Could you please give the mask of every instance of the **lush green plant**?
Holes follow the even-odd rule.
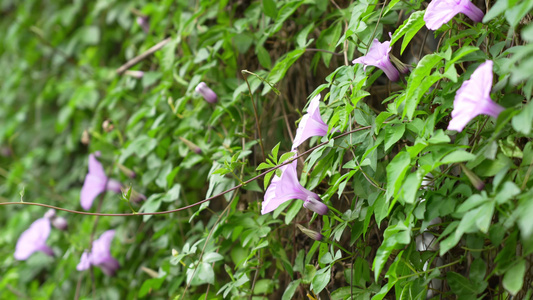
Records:
[[[24,1],[0,0],[2,39],[0,46],[0,213],[2,222],[0,295],[2,299],[142,298],[167,299],[356,299],[495,298],[530,298],[533,239],[533,157],[532,128],[533,54],[532,0],[472,2],[486,14],[480,23],[460,13],[435,31],[425,28],[426,1],[330,1],[324,0],[198,1]],[[504,108],[492,117],[476,116],[461,132],[447,130],[463,84],[469,79],[473,102],[483,98],[473,91],[474,71],[489,60],[494,63],[492,83],[490,98]],[[300,183],[330,208],[323,216],[302,207],[303,200],[289,200],[270,213],[260,214],[266,190],[296,158]],[[67,231],[52,229],[46,243],[54,251],[54,258],[38,251],[25,261],[16,261],[13,254],[20,235],[47,212],[46,206],[55,207],[57,216],[68,219]],[[101,193],[87,213],[80,206],[80,193],[87,172],[88,154],[98,152],[106,175],[123,183],[123,194]],[[115,276],[107,276],[98,268],[76,271],[81,256],[103,232],[116,230],[110,253],[121,264]],[[321,94],[319,111],[329,134],[312,138],[298,147],[296,156],[290,153],[297,126],[303,123],[308,100]],[[411,69],[394,83],[378,68],[363,65],[374,41],[391,41],[393,65],[384,68]],[[207,102],[195,89],[202,81],[218,95],[216,104]],[[138,192],[148,197],[144,202],[133,201]]]

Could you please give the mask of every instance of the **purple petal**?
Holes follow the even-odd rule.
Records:
[[[202,95],[205,100],[210,103],[216,103],[217,101],[217,97],[216,93],[207,86],[204,82],[201,82],[196,86],[195,91],[201,95]]]
[[[120,267],[120,266],[119,262],[115,259],[113,257],[109,256],[99,264],[97,266],[101,268],[101,269],[106,275],[110,276],[114,276],[116,272]]]
[[[428,6],[424,15],[424,20],[426,23],[426,27],[431,30],[437,30],[444,24],[449,22],[453,17],[459,13],[463,13],[476,22],[480,22],[484,16],[483,12],[468,0],[433,0]]]
[[[94,175],[88,172],[85,179],[84,184],[81,190],[80,203],[84,210],[88,210],[90,209],[95,198],[101,193],[105,190],[106,180],[108,178],[101,178]]]
[[[465,81],[457,92],[454,101],[454,108],[451,114],[452,118],[448,126],[448,130],[455,130],[461,132],[467,124],[469,122],[475,117],[481,114],[489,115],[495,118],[504,110],[501,106],[493,102],[490,97],[490,92],[492,85],[492,77],[493,79],[492,68],[493,64],[492,61],[488,60],[477,68],[472,74],[470,79]]]
[[[399,72],[392,64],[389,57],[389,53],[391,50],[390,41],[386,41],[381,43],[375,38],[367,54],[352,61],[353,64],[363,64],[365,70],[368,65],[377,67],[383,70],[386,75],[391,81],[395,81],[399,80]]]
[[[46,241],[50,233],[51,227],[49,219],[45,218],[40,218],[33,222],[29,228],[21,234],[17,242],[15,251],[14,255],[15,259],[20,260],[25,260],[29,258],[34,252],[39,251],[43,252],[49,256],[53,256],[53,252],[51,248],[46,245]]]
[[[115,234],[115,230],[108,230],[101,235],[98,239],[93,242],[91,253],[91,263],[94,265],[98,265],[103,262],[111,256],[110,250],[110,246]]]
[[[311,101],[309,105],[307,113],[303,116],[301,120],[297,129],[296,135],[293,142],[292,150],[296,149],[300,145],[305,141],[311,137],[316,136],[324,136],[327,134],[328,126],[324,123],[320,114],[319,105],[320,95],[316,95]]]
[[[90,260],[90,255],[88,252],[84,252],[81,257],[79,262],[76,268],[79,271],[81,271],[89,269],[91,265]]]
[[[329,209],[324,203],[320,201],[318,196],[317,194],[315,199],[315,197],[307,197],[307,198],[304,202],[303,206],[308,209],[315,212],[320,215],[324,215],[328,213]]]
[[[100,156],[99,152],[97,152],[97,153],[89,155],[88,172],[88,173],[100,178],[106,178],[105,172],[103,167],[101,163],[96,159],[96,156]]]
[[[284,202],[295,199],[305,200],[310,197],[314,198],[318,198],[318,195],[304,188],[299,182],[296,170],[297,162],[295,159],[293,162],[280,168],[282,172],[281,177],[275,176],[265,194],[264,200],[262,204],[262,209],[261,213],[264,214],[271,212]]]
[[[112,179],[108,179],[105,174],[104,169],[100,162],[96,158],[96,156],[99,156],[99,151],[94,154],[89,154],[89,160],[88,167],[89,171],[85,178],[84,184],[81,191],[80,200],[81,207],[85,210],[89,210],[93,204],[94,200],[98,195],[106,190],[121,193],[121,186],[120,182]]]

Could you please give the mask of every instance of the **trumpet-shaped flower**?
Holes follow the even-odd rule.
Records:
[[[217,97],[216,93],[207,86],[204,82],[201,82],[196,86],[195,91],[201,95],[207,102],[212,103],[216,103],[217,101]]]
[[[444,24],[450,21],[453,17],[459,13],[462,13],[466,15],[475,22],[481,22],[485,14],[469,0],[433,0],[428,6],[424,15],[424,20],[428,29],[433,30],[437,30]]]
[[[84,252],[81,257],[78,265],[77,266],[77,271],[82,271],[88,269],[92,265],[100,268],[105,274],[109,276],[113,276],[120,266],[117,260],[111,256],[110,249],[111,243],[113,239],[115,234],[115,230],[108,230],[101,235],[97,240],[93,241],[92,246],[91,252]]]
[[[296,149],[300,145],[309,138],[313,136],[323,136],[327,134],[328,129],[328,125],[323,122],[320,112],[319,108],[320,94],[313,98],[310,102],[307,112],[302,118],[297,129],[295,137],[293,143],[292,150]]]
[[[381,69],[391,81],[395,81],[399,80],[399,74],[398,70],[394,67],[390,60],[389,55],[390,50],[391,52],[390,41],[388,41],[381,43],[375,38],[367,54],[352,61],[353,64],[363,64],[365,72],[368,65],[377,67]]]
[[[280,168],[282,172],[281,176],[274,175],[271,183],[266,192],[262,206],[261,214],[265,214],[273,211],[283,203],[293,199],[300,199],[304,201],[303,206],[321,215],[327,214],[328,208],[325,204],[320,201],[320,197],[316,194],[304,188],[299,182],[296,169],[297,165],[297,161],[295,160],[289,164],[285,165]]]
[[[481,114],[489,115],[495,118],[505,109],[490,99],[490,93],[492,85],[492,80],[493,76],[492,71],[493,62],[489,60],[479,66],[473,73],[470,79],[464,82],[456,94],[454,101],[454,107],[451,114],[452,118],[447,129],[461,132],[470,120]]]
[[[18,240],[16,245],[16,249],[14,255],[15,259],[20,260],[25,260],[29,258],[35,251],[40,251],[50,256],[54,256],[52,249],[46,245],[46,241],[50,233],[51,229],[50,220],[46,217],[35,220],[32,224],[27,230],[22,233]]]
[[[118,181],[110,179],[106,176],[104,170],[102,166],[95,156],[99,156],[99,152],[89,155],[88,172],[85,178],[84,184],[81,191],[80,201],[81,205],[84,210],[89,210],[91,207],[94,200],[98,195],[106,190],[112,191],[117,193],[121,193],[121,185]]]

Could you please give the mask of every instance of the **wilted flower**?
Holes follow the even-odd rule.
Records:
[[[205,100],[210,103],[216,103],[217,101],[217,96],[214,92],[214,91],[209,88],[204,82],[201,82],[196,86],[195,91],[201,95],[202,95]]]
[[[101,235],[97,240],[93,241],[92,246],[91,252],[84,252],[81,257],[76,269],[79,271],[87,270],[92,265],[100,268],[105,274],[109,276],[113,276],[120,266],[117,260],[111,256],[110,250],[110,246],[115,234],[115,230],[108,230]]]
[[[390,50],[391,52],[390,41],[388,41],[381,43],[375,38],[367,54],[352,61],[353,65],[359,63],[364,65],[364,71],[368,65],[377,67],[384,71],[386,75],[391,81],[395,81],[399,80],[399,74],[398,70],[394,67],[390,60],[389,55]]]
[[[328,208],[325,204],[320,201],[320,197],[316,194],[304,188],[299,182],[296,171],[297,161],[295,160],[289,164],[285,165],[280,168],[282,172],[281,177],[275,175],[272,180],[272,181],[265,194],[264,200],[262,204],[261,214],[265,214],[273,211],[283,203],[292,199],[300,199],[304,201],[303,206],[321,215],[327,214]]]
[[[453,17],[459,13],[462,13],[466,15],[475,22],[481,22],[485,14],[469,0],[433,0],[428,6],[424,15],[424,20],[428,29],[433,30],[437,30],[444,24],[450,21]]]
[[[319,107],[319,102],[321,97],[319,93],[318,95],[311,100],[306,114],[302,118],[297,129],[295,137],[293,143],[292,150],[296,149],[300,145],[309,138],[313,136],[323,136],[327,134],[328,129],[328,125],[323,122],[320,112]]]
[[[114,128],[114,126],[111,120],[104,120],[103,124],[102,122],[102,127],[105,132],[111,132]]]
[[[320,233],[309,229],[299,224],[296,224],[299,229],[306,235],[312,239],[316,240],[317,241],[322,241],[324,238],[324,236]]]
[[[55,217],[52,221],[52,225],[57,229],[62,230],[64,231],[68,229],[68,224],[67,220],[63,217]]]
[[[469,121],[481,114],[489,115],[495,118],[505,109],[492,101],[490,97],[490,93],[492,85],[492,77],[493,79],[492,68],[493,62],[488,60],[477,68],[472,74],[470,79],[465,81],[457,92],[454,101],[454,108],[451,114],[452,118],[447,129],[461,132]]]
[[[40,218],[35,221],[31,224],[30,228],[23,232],[19,238],[16,245],[16,249],[14,255],[15,259],[20,260],[25,260],[29,258],[35,251],[40,251],[50,256],[54,256],[52,249],[46,245],[46,241],[49,235],[51,230],[50,221],[48,218]]]
[[[100,156],[99,151],[94,154],[89,154],[89,160],[88,167],[89,171],[85,179],[84,184],[81,190],[81,194],[80,201],[81,205],[84,210],[89,210],[91,207],[94,200],[98,195],[106,190],[112,191],[117,193],[121,193],[121,184],[117,181],[112,179],[108,179],[106,175],[102,166],[95,156]]]
[[[149,17],[147,16],[140,16],[136,18],[136,20],[137,24],[142,28],[145,33],[149,33],[150,28]]]
[[[86,130],[85,129],[82,133],[81,139],[81,143],[85,145],[88,145],[90,141],[90,136],[88,131]]]

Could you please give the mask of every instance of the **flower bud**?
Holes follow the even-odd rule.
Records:
[[[175,256],[173,257],[178,256],[179,253],[178,252],[176,249],[172,249],[172,256]]]
[[[0,155],[6,157],[10,157],[12,153],[11,149],[8,147],[0,147]]]
[[[324,238],[324,236],[322,234],[304,227],[305,226],[299,225],[301,224],[296,224],[299,229],[306,235],[314,240],[318,241],[322,241]]]
[[[85,145],[88,145],[90,141],[90,139],[89,132],[86,130],[85,129],[82,133],[81,139],[81,143]]]
[[[106,120],[102,123],[102,127],[105,132],[109,132],[113,130],[114,129],[114,125],[113,125],[112,121],[108,120]]]
[[[217,101],[217,96],[214,92],[214,91],[209,88],[204,82],[200,82],[195,89],[196,92],[203,96],[203,97],[207,102],[212,103],[216,103]]]
[[[49,209],[44,215],[44,217],[50,220],[54,219],[56,217],[56,213],[54,209]]]
[[[462,164],[460,164],[461,168],[472,184],[476,189],[480,191],[483,189],[485,185],[483,181],[474,173],[468,168]]]
[[[116,163],[116,165],[121,171],[124,174],[128,177],[130,178],[134,178],[136,177],[136,173],[130,169],[119,163]]]
[[[144,76],[144,72],[143,71],[135,70],[126,70],[124,73],[124,74],[135,78],[140,79]]]
[[[68,224],[66,219],[62,217],[57,217],[52,220],[52,225],[56,228],[60,230],[66,231],[68,228]]]
[[[329,209],[328,208],[324,203],[319,200],[315,199],[314,197],[308,196],[304,202],[303,206],[308,209],[313,211],[320,215],[324,215],[328,213]]]
[[[201,154],[202,152],[201,148],[192,142],[182,137],[179,137],[179,139],[185,143],[189,149],[197,154]]]
[[[391,61],[400,72],[401,73],[405,74],[409,72],[409,67],[408,69],[407,65],[402,62],[397,58],[393,55],[389,53],[389,58],[390,56]]]
[[[138,16],[136,19],[137,24],[140,26],[145,33],[149,33],[150,28],[149,17],[147,16]]]

